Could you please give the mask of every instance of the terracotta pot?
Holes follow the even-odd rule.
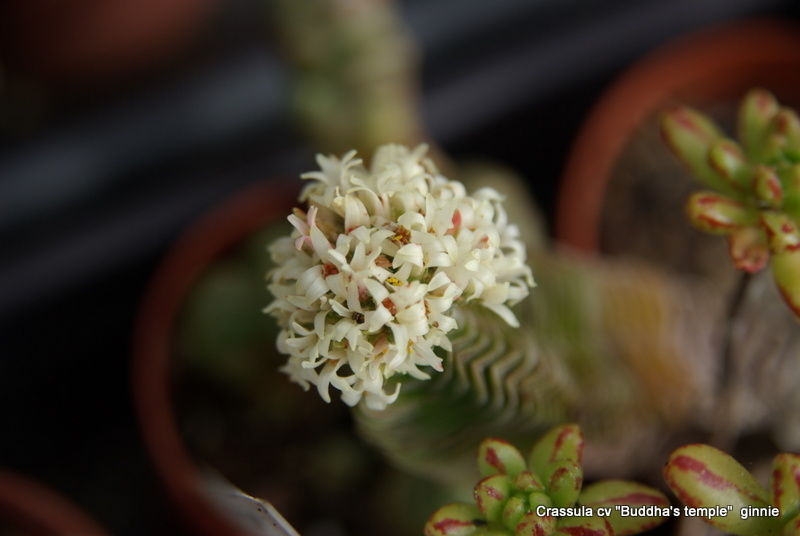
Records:
[[[53,491],[36,482],[8,470],[0,469],[0,532],[5,528],[12,528],[26,535],[35,536],[68,535],[95,536],[104,536],[108,534],[102,527],[77,507]]]
[[[133,386],[137,415],[147,448],[157,471],[170,497],[194,529],[204,534],[245,535],[245,530],[235,525],[207,495],[208,482],[201,474],[179,431],[172,390],[174,367],[173,352],[176,326],[181,309],[187,295],[212,261],[249,234],[273,222],[284,221],[298,193],[277,179],[249,187],[229,199],[189,228],[169,252],[155,274],[143,300],[135,332],[133,368]]]
[[[629,151],[631,141],[641,136],[641,128],[648,129],[652,139],[651,147],[662,155],[667,153],[657,134],[657,119],[660,112],[672,105],[685,104],[708,111],[727,105],[730,109],[721,115],[730,115],[731,106],[751,87],[760,86],[772,91],[782,102],[793,106],[800,103],[800,28],[772,18],[736,22],[707,29],[674,40],[637,61],[610,86],[591,111],[575,139],[563,173],[555,221],[556,236],[562,242],[583,251],[604,250],[602,224],[603,210],[607,203],[612,179],[625,152]],[[667,155],[666,165],[674,165],[674,159]],[[673,170],[677,176],[682,173],[677,165]],[[645,176],[649,170],[640,168],[640,175]],[[629,221],[628,225],[642,225],[642,222]],[[655,228],[664,223],[653,222]],[[677,209],[682,217],[681,204]]]

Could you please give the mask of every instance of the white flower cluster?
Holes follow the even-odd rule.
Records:
[[[270,247],[275,267],[268,287],[276,299],[267,309],[280,323],[278,349],[290,357],[282,370],[306,389],[314,383],[323,399],[330,402],[329,386],[339,390],[345,403],[355,405],[363,398],[370,409],[383,409],[398,397],[399,383],[387,394],[384,381],[403,373],[422,380],[430,377],[423,369],[442,370],[442,361],[434,349],[451,350],[447,334],[458,326],[452,312],[456,304],[474,301],[492,310],[512,326],[518,323],[509,307],[526,297],[533,282],[517,227],[508,224],[499,193],[487,187],[468,197],[462,184],[442,177],[426,155],[427,147],[422,145],[412,150],[397,144],[378,148],[368,169],[352,150],[342,158],[317,156],[321,170],[302,175],[311,181],[300,198],[309,204],[308,213],[296,209],[289,219],[296,230]]]

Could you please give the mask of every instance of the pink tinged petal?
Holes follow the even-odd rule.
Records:
[[[315,227],[310,229],[311,242],[314,250],[323,262],[328,262],[329,258],[327,253],[333,249],[331,244],[318,227]]]

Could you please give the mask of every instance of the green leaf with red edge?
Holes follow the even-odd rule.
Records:
[[[663,137],[673,152],[684,164],[698,180],[714,190],[737,197],[741,197],[741,190],[739,186],[734,187],[733,182],[717,171],[712,165],[709,157],[711,149],[720,140],[726,137],[717,124],[703,113],[688,107],[675,107],[664,114],[662,118],[661,127]]]
[[[770,264],[773,275],[779,291],[784,300],[796,318],[800,321],[800,251],[794,251],[772,255]]]
[[[513,532],[522,519],[530,510],[528,503],[523,499],[519,497],[513,496],[506,503],[503,509],[502,516],[502,522],[507,529]]]
[[[780,104],[771,93],[763,89],[756,88],[749,91],[743,99],[739,109],[738,120],[738,136],[747,155],[754,161],[760,161],[762,157],[763,146],[767,131],[774,118],[780,109]]]
[[[653,488],[633,481],[615,480],[604,480],[584,487],[578,499],[578,504],[592,507],[596,513],[598,507],[611,508],[611,514],[606,516],[613,529],[616,536],[626,536],[640,533],[653,528],[663,523],[666,519],[664,515],[638,516],[621,516],[616,507],[620,505],[625,505],[635,508],[643,506],[655,506],[661,508],[670,508],[670,502],[664,494]]]
[[[775,169],[769,166],[760,165],[755,167],[753,171],[753,182],[752,186],[754,195],[762,205],[765,204],[773,208],[778,208],[782,204],[784,197],[783,187],[780,179]]]
[[[800,221],[800,164],[796,164],[789,166],[783,166],[779,168],[778,173],[781,183],[781,187],[784,193],[781,209],[790,217],[796,221]]]
[[[488,476],[499,473],[506,474],[513,478],[523,471],[527,469],[524,457],[515,447],[506,441],[494,438],[487,438],[481,442],[478,452],[478,466],[481,476]]]
[[[741,228],[758,224],[758,212],[739,202],[727,196],[708,191],[701,191],[693,194],[689,197],[686,207],[686,213],[689,220],[694,226],[706,232],[714,234],[728,234]]]
[[[513,480],[513,485],[518,491],[526,492],[543,491],[545,487],[540,478],[531,472],[526,470],[518,474]]]
[[[769,162],[778,162],[784,158],[788,158],[796,161],[800,154],[800,119],[795,111],[789,108],[781,107],[770,124],[766,134],[766,151],[762,158]]]
[[[776,254],[796,251],[800,251],[800,232],[794,222],[785,214],[781,212],[765,210],[761,212],[760,219],[761,227],[765,230],[767,237],[767,243],[772,254]]]
[[[743,466],[723,451],[705,444],[691,444],[679,448],[672,453],[664,468],[664,477],[667,484],[683,503],[691,507],[714,507],[731,505],[734,513],[745,507],[763,508],[769,506],[769,494]],[[743,520],[739,515],[702,519],[712,525],[729,533],[743,536],[752,535],[778,534],[778,518],[753,516]]]
[[[783,529],[780,536],[800,536],[800,515],[798,515],[785,524]]]
[[[479,509],[475,505],[464,503],[450,503],[440,508],[434,512],[425,525],[424,530],[424,536],[473,536],[478,534],[481,529],[485,527],[487,523]]]
[[[544,481],[549,480],[550,475],[547,471],[548,466],[553,462],[561,460],[569,460],[581,464],[584,445],[584,436],[578,424],[566,424],[553,428],[538,440],[534,445],[529,456],[528,463],[531,471],[537,475]]]
[[[583,478],[583,470],[581,465],[573,460],[563,459],[549,464],[545,470],[549,476],[547,482],[547,493],[551,498],[555,507],[569,507],[574,505],[580,494],[582,488]]]
[[[728,249],[735,268],[746,272],[752,274],[756,273],[763,269],[768,264],[770,253],[766,243],[766,233],[760,227],[745,227],[732,232],[728,236]]]
[[[708,155],[709,163],[713,170],[722,177],[729,186],[738,192],[743,194],[748,191],[752,182],[752,174],[749,165],[742,149],[735,141],[727,138],[717,139],[711,146]]]
[[[499,521],[502,517],[503,509],[511,494],[511,482],[508,476],[504,474],[496,474],[483,479],[475,486],[473,494],[477,506],[488,521]]]
[[[598,516],[577,516],[575,517],[564,517],[559,519],[556,525],[557,529],[552,536],[615,536],[614,530],[606,518]]]
[[[532,512],[524,515],[516,527],[514,532],[515,536],[540,536],[552,534],[556,527],[556,518],[552,516],[539,516]]]
[[[800,515],[800,454],[788,453],[782,453],[775,456],[772,463],[772,471],[770,481],[770,490],[771,504],[779,508],[781,512],[781,519],[788,520]]]

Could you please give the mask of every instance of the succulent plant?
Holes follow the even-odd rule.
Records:
[[[581,463],[585,436],[576,424],[567,424],[553,428],[536,442],[527,459],[511,444],[499,439],[489,438],[481,443],[478,454],[478,467],[482,478],[474,488],[475,504],[452,503],[439,508],[425,524],[424,536],[515,536],[613,535],[620,536],[637,534],[661,524],[671,512],[669,501],[661,492],[636,482],[617,480],[601,481],[583,488],[583,469]],[[642,515],[622,516],[623,507],[642,509]]]
[[[691,444],[679,448],[673,452],[664,468],[664,478],[669,486],[682,502],[693,508],[704,508],[721,506],[730,507],[731,514],[701,518],[709,524],[732,534],[744,536],[757,535],[772,535],[795,536],[800,534],[800,454],[782,453],[773,458],[769,490],[765,489],[750,472],[724,451],[705,444]]]
[[[702,231],[727,236],[730,256],[736,268],[752,273],[758,272],[769,264],[776,283],[784,300],[796,317],[800,319],[800,119],[794,110],[781,106],[771,93],[763,89],[753,89],[747,93],[740,106],[738,120],[738,142],[728,137],[712,119],[697,110],[687,107],[677,107],[664,114],[661,131],[672,150],[701,183],[710,189],[692,194],[687,204],[687,214],[690,221]]]

